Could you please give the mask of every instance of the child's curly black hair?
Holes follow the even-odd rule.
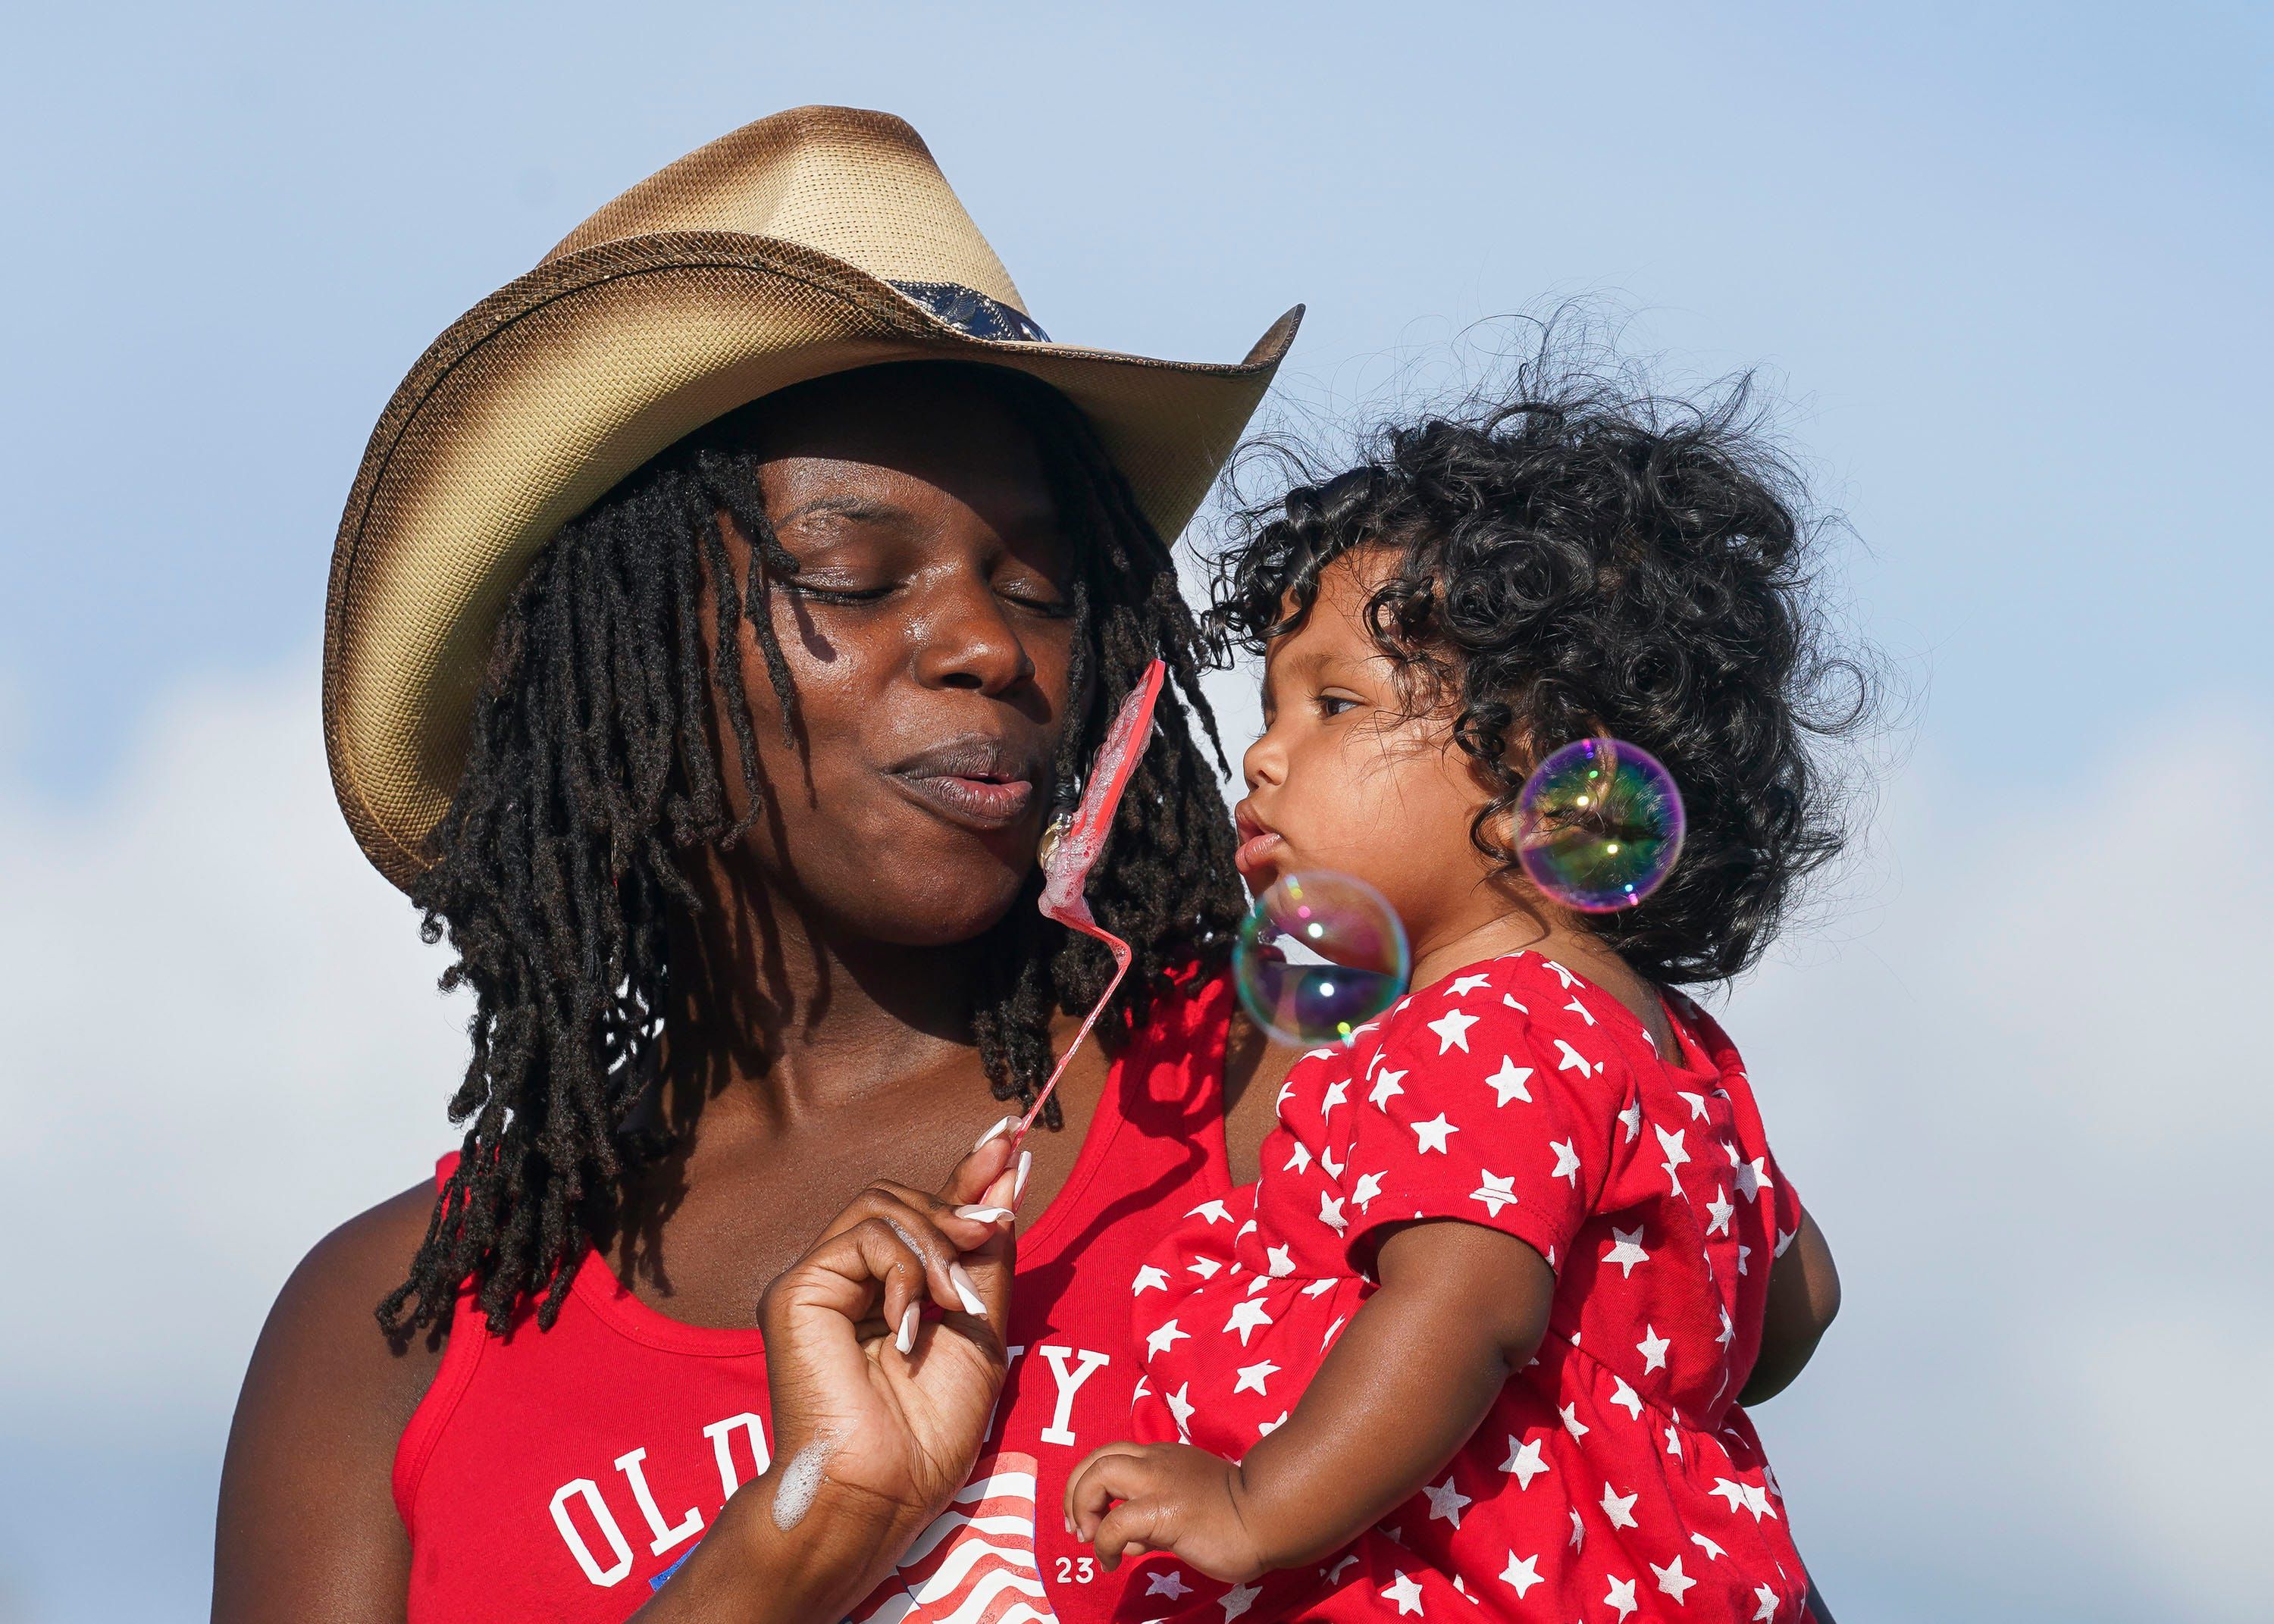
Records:
[[[1269,444],[1297,482],[1275,499],[1237,510],[1234,542],[1216,560],[1216,604],[1206,619],[1222,656],[1235,645],[1254,655],[1300,624],[1316,598],[1321,569],[1355,546],[1385,545],[1399,554],[1367,605],[1374,638],[1409,678],[1418,703],[1454,707],[1456,738],[1495,786],[1471,833],[1480,850],[1513,869],[1514,849],[1500,841],[1531,765],[1564,742],[1604,733],[1643,746],[1668,767],[1683,794],[1689,824],[1680,860],[1664,885],[1634,909],[1580,916],[1639,973],[1664,985],[1717,981],[1746,969],[1772,939],[1802,880],[1846,845],[1848,801],[1817,756],[1818,741],[1855,733],[1876,710],[1879,683],[1868,653],[1834,647],[1813,595],[1814,545],[1827,525],[1814,516],[1799,474],[1766,432],[1748,378],[1701,402],[1668,398],[1634,386],[1627,376],[1559,359],[1551,339],[1495,404],[1384,425],[1367,438],[1357,464],[1326,477],[1283,445]]]

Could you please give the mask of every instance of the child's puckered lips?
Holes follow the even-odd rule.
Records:
[[[1260,889],[1259,880],[1268,883],[1269,873],[1286,843],[1283,836],[1263,821],[1254,809],[1251,800],[1243,799],[1234,809],[1235,826],[1239,843],[1235,856],[1235,865],[1252,891]]]

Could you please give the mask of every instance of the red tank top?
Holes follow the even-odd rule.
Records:
[[[501,1338],[462,1296],[440,1370],[400,1440],[392,1475],[395,1500],[412,1544],[408,1620],[611,1624],[635,1612],[695,1546],[730,1493],[770,1462],[769,1395],[757,1331],[697,1327],[668,1319],[622,1290],[602,1259],[588,1253],[554,1326],[540,1333],[526,1312]],[[899,1571],[855,1615],[875,1624],[933,1624],[960,1617],[1104,1624],[1133,1569],[1107,1575],[1064,1530],[1057,1507],[1068,1470],[1096,1446],[1127,1435],[1133,1389],[1142,1366],[1132,1340],[1127,1282],[1159,1235],[1196,1205],[1228,1193],[1221,1093],[1230,992],[1221,979],[1167,999],[1114,1066],[1065,1187],[1023,1228],[1011,1327],[1008,1381],[970,1485],[904,1557]]]

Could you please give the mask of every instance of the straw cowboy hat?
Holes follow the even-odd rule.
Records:
[[[395,393],[371,439],[338,529],[327,607],[322,707],[328,757],[337,799],[364,851],[389,879],[406,887],[433,860],[426,843],[461,778],[473,707],[496,624],[523,571],[559,528],[658,452],[701,425],[752,400],[817,376],[884,363],[937,357],[1003,366],[1052,385],[1084,412],[1159,533],[1173,540],[1201,500],[1291,342],[1301,307],[1283,315],[1239,364],[1182,364],[1054,343],[1042,329],[912,127],[880,112],[812,106],[757,121],[671,164],[598,210],[529,272],[478,304],[433,342]]]

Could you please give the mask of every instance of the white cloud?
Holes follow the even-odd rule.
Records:
[[[2258,1606],[2250,1553],[2270,1504],[2258,1470],[2274,1436],[2257,1385],[2274,1327],[2263,1192],[2274,1117],[2256,1027],[2274,878],[2255,832],[2274,825],[2274,719],[2262,714],[2176,726],[2138,757],[2119,748],[2068,786],[1968,783],[1924,753],[1891,795],[1864,905],[1787,952],[1729,1000],[1781,1154],[1839,1250],[1849,1298],[1816,1369],[1762,1415],[1803,1540],[1834,1602],[1856,1617],[2244,1618]],[[312,675],[186,691],[158,718],[107,799],[66,810],[0,782],[0,1015],[11,1041],[0,1077],[0,1222],[23,1251],[12,1322],[38,1331],[0,1339],[9,1427],[59,1461],[92,1433],[162,1453],[216,1435],[266,1304],[297,1257],[332,1222],[418,1178],[451,1137],[441,1111],[461,1062],[463,1009],[433,992],[441,955],[418,944],[410,909],[364,865],[336,816],[324,778]],[[84,1587],[105,1562],[98,1519],[78,1549],[62,1534],[0,1560],[29,1594]],[[172,1552],[197,1551],[211,1501],[193,1492],[166,1502]],[[1235,750],[1254,710],[1243,678],[1218,682]],[[198,1574],[162,1587],[195,1616]]]

